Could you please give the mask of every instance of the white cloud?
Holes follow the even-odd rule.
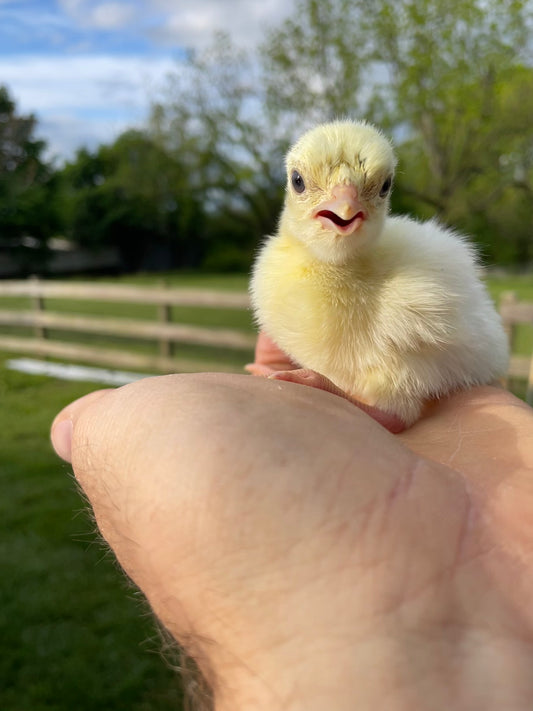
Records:
[[[109,2],[96,6],[92,11],[90,18],[92,26],[101,29],[115,29],[120,28],[128,24],[133,18],[135,14],[134,8],[121,3],[113,2]]]
[[[73,108],[108,108],[112,105],[125,105],[131,100],[134,105],[148,98],[149,91],[155,91],[168,72],[177,66],[171,57],[159,58],[113,55],[79,55],[66,58],[62,56],[51,56],[35,57],[30,55],[17,58],[16,63],[0,56],[0,74],[5,82],[11,85],[27,111],[32,103],[42,110]]]
[[[44,136],[49,144],[50,153],[68,157],[82,144],[92,148],[102,142],[110,142],[128,126],[140,124],[146,118],[150,100],[156,96],[168,73],[176,70],[176,62],[170,58],[123,57],[119,56],[85,55],[66,58],[59,56],[36,58],[32,56],[22,57],[15,63],[0,57],[0,74],[14,96],[19,113],[36,113],[38,120],[38,134]]]
[[[75,16],[81,11],[86,1],[87,0],[59,0],[59,4],[62,9],[68,14]]]
[[[109,143],[123,131],[134,125],[132,122],[108,121],[89,122],[85,119],[77,117],[71,114],[62,114],[58,113],[51,115],[38,123],[37,137],[46,139],[47,147],[45,157],[49,160],[56,160],[61,163],[64,159],[69,159],[73,157],[78,149],[84,147],[90,150],[94,150],[100,145]]]
[[[286,0],[263,0],[259,3],[253,3],[247,0],[187,0],[178,4],[173,0],[151,0],[151,4],[154,9],[165,13],[167,18],[163,25],[156,26],[151,31],[156,41],[177,44],[187,47],[201,48],[209,44],[215,31],[223,31],[228,33],[236,43],[242,46],[255,46],[264,38],[266,28],[280,24],[294,6]]]
[[[136,9],[132,3],[120,2],[105,2],[95,3],[88,0],[60,0],[60,5],[70,18],[77,23],[81,27],[108,30],[120,29],[128,25],[136,17]]]

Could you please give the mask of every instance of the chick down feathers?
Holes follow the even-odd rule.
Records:
[[[507,340],[498,315],[481,280],[474,249],[464,237],[434,221],[419,222],[407,217],[388,217],[390,192],[396,160],[390,142],[370,124],[345,121],[318,126],[303,136],[287,154],[287,194],[277,233],[266,240],[255,261],[250,288],[257,324],[295,361],[324,375],[351,396],[401,418],[407,426],[417,420],[425,401],[465,387],[493,382],[506,372],[508,359]]]

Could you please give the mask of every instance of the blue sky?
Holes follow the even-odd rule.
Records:
[[[93,147],[111,141],[127,127],[141,124],[145,120],[150,102],[162,88],[168,73],[179,71],[185,48],[200,49],[209,44],[215,31],[226,30],[239,45],[250,46],[260,41],[265,26],[277,24],[287,13],[290,5],[285,0],[0,0],[0,83],[8,86],[20,113],[34,113],[38,120],[38,135],[48,142],[48,155],[57,157],[58,161],[71,157],[79,146]]]

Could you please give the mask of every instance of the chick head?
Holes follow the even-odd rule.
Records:
[[[303,135],[289,151],[286,157],[287,189],[281,226],[299,238],[317,258],[332,263],[341,264],[355,256],[360,249],[376,240],[381,232],[388,210],[396,160],[391,144],[379,130],[365,122],[339,121],[317,126]]]

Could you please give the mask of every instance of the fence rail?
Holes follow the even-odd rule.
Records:
[[[0,309],[0,326],[32,328],[33,337],[0,334],[0,350],[19,352],[108,365],[112,367],[146,369],[162,372],[182,371],[187,372],[201,369],[231,372],[240,371],[239,367],[219,362],[208,362],[172,356],[173,346],[181,343],[250,351],[255,344],[255,335],[234,329],[202,327],[171,322],[171,306],[189,306],[219,309],[248,309],[250,305],[248,295],[243,293],[182,288],[150,287],[31,279],[0,281],[0,297],[28,297],[32,306],[29,310]],[[521,378],[527,381],[527,400],[533,405],[533,357],[515,354],[516,329],[518,324],[527,323],[533,325],[533,303],[519,301],[513,292],[502,294],[500,312],[511,346],[511,357],[508,378]],[[61,299],[153,305],[157,307],[157,319],[150,321],[130,318],[102,317],[54,312],[47,308],[47,299]],[[117,336],[158,342],[158,354],[137,353],[125,348],[108,348],[62,341],[50,338],[49,331],[72,332],[98,336]]]
[[[255,344],[254,335],[233,329],[215,327],[211,328],[171,322],[171,306],[209,307],[215,309],[249,309],[249,297],[245,294],[211,290],[100,284],[80,282],[46,281],[31,279],[24,281],[13,280],[0,281],[0,297],[25,297],[31,299],[31,310],[0,309],[0,326],[32,329],[34,338],[12,335],[0,335],[0,349],[107,365],[167,372],[205,369],[231,372],[238,371],[238,367],[219,362],[208,362],[172,356],[173,345],[180,343],[249,351]],[[131,318],[101,317],[59,313],[48,310],[47,299],[65,299],[74,301],[115,302],[134,304],[149,304],[157,307],[157,319],[151,321]],[[105,348],[50,339],[50,331],[74,332],[97,336],[116,336],[157,342],[159,347],[159,355],[136,353],[126,348]]]
[[[32,278],[27,280],[10,280],[0,281],[0,296],[22,296],[38,299],[55,298],[91,301],[108,301],[142,303],[161,305],[186,305],[219,308],[231,308],[244,309],[249,307],[249,297],[246,293],[182,288],[160,287],[147,287],[128,285],[96,284],[88,282],[50,281]]]
[[[150,322],[133,319],[108,317],[100,318],[67,315],[51,312],[27,312],[0,310],[0,324],[5,325],[80,332],[107,335],[114,335],[160,341],[177,341],[232,348],[251,348],[254,343],[254,336],[227,329],[213,329],[182,324]]]

